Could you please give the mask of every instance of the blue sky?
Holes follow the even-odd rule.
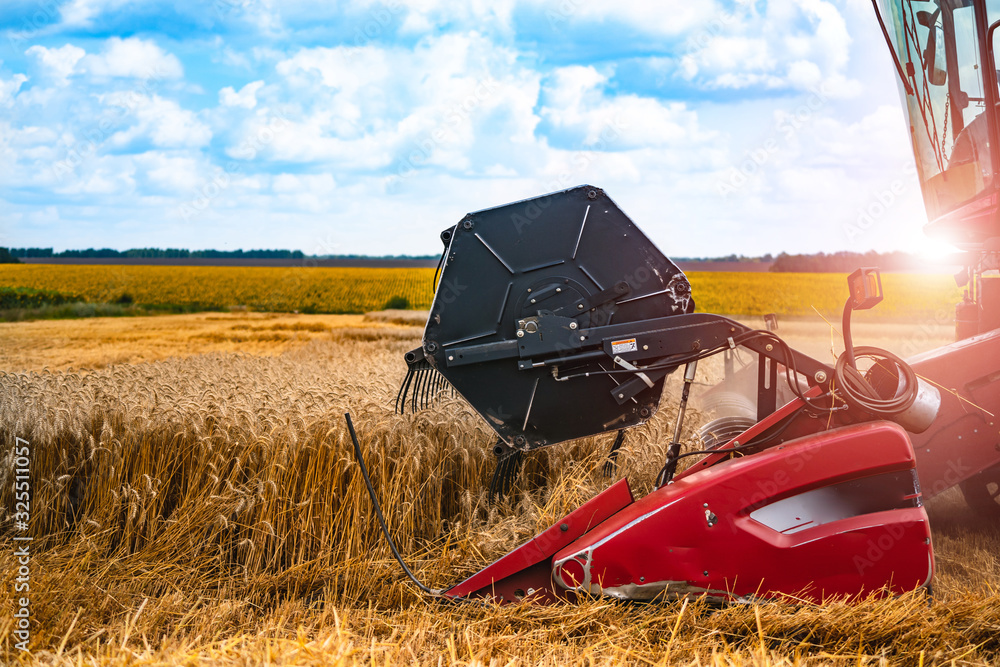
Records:
[[[890,60],[867,0],[707,0],[617,3],[570,0],[369,1],[245,0],[5,0],[0,28],[0,245],[56,247],[292,248],[311,254],[432,254],[439,251],[438,233],[466,213],[583,183],[601,186],[669,256],[926,248],[920,228],[926,223]]]

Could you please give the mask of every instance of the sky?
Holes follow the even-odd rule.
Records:
[[[606,0],[410,0],[4,0],[0,20],[0,246],[223,249],[288,248],[311,254],[437,254],[440,232],[471,212],[582,184],[601,186],[669,257],[745,254],[928,249],[921,228],[926,222],[894,73],[869,0],[706,0],[614,3]]]

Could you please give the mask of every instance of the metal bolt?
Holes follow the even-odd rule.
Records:
[[[584,305],[583,303],[579,303],[577,306],[578,310],[583,310],[585,306]]]
[[[593,200],[597,198],[597,192],[594,190],[590,190],[587,195],[588,199]]]
[[[534,298],[530,300],[530,303],[535,304],[536,302],[536,298],[535,300]]]
[[[469,230],[473,229],[474,225],[473,221],[471,220],[466,220],[462,223],[464,230]]]
[[[523,445],[526,443],[526,439],[523,435],[519,435],[515,437],[515,444],[518,445]]]
[[[557,292],[555,293],[561,293],[561,288],[557,287],[555,291]]]
[[[640,582],[641,583],[645,581],[645,577],[644,576],[640,576],[639,580]]]
[[[707,502],[705,503],[703,503],[703,507],[706,508],[710,507],[709,506]]]
[[[449,355],[448,358],[449,361],[453,361],[454,360],[454,356],[453,355]]]
[[[566,532],[570,529],[569,528],[568,524],[564,523],[560,524],[560,529],[562,532]]]
[[[431,354],[435,353],[438,348],[437,342],[432,341],[426,342],[425,348],[426,352]]]
[[[624,398],[624,394],[623,393],[619,393],[618,396],[619,399],[623,399]]]
[[[523,337],[525,334],[524,330],[519,329],[518,331],[517,329],[516,336],[519,338]]]
[[[648,346],[649,345],[643,345],[643,350],[645,351],[649,349]]]
[[[772,344],[768,344],[765,346],[765,350],[768,352],[769,352],[773,351],[773,346]]]
[[[578,328],[578,324],[574,321],[569,324],[569,328],[573,330],[574,330]]]
[[[708,571],[706,570],[707,571],[703,571],[703,576],[708,576]]]
[[[816,372],[814,376],[814,380],[818,383],[823,383],[827,381],[827,375],[825,371],[820,370]]]
[[[581,335],[580,338],[581,341],[585,341],[586,340],[586,336],[585,335]]]

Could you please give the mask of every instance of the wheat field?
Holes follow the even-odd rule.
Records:
[[[429,309],[432,299],[434,270],[427,268],[222,267],[0,264],[0,287],[29,288],[76,295],[94,303],[116,302],[126,296],[138,304],[165,306],[169,305],[219,309],[240,308],[267,312],[360,313],[382,309],[392,297],[403,297],[412,309]],[[829,318],[839,318],[848,289],[844,274],[760,273],[695,271],[688,273],[698,312],[738,314],[745,316],[761,316],[767,313],[800,317],[814,317],[817,311]],[[950,319],[961,293],[950,274],[884,274],[882,278],[886,297],[884,302],[864,316],[880,320]]]
[[[426,598],[405,580],[380,537],[350,446],[342,414],[350,411],[391,529],[410,565],[427,585],[444,586],[470,574],[546,527],[609,484],[600,471],[611,437],[604,436],[553,447],[531,455],[511,500],[490,507],[485,493],[492,466],[492,433],[460,398],[445,397],[427,411],[399,416],[391,408],[404,367],[400,356],[419,341],[420,328],[394,323],[396,318],[341,320],[312,315],[273,320],[230,314],[222,321],[185,316],[130,319],[113,330],[89,332],[95,342],[87,363],[70,363],[57,350],[80,344],[66,328],[46,331],[50,367],[32,369],[28,353],[3,357],[0,375],[0,440],[2,448],[0,588],[12,592],[17,569],[12,548],[12,447],[17,436],[31,447],[31,653],[16,650],[13,596],[0,596],[0,660],[10,664],[78,665],[617,664],[766,665],[994,664],[1000,657],[1000,536],[996,527],[970,515],[959,495],[948,493],[930,507],[939,568],[933,601],[915,593],[896,599],[808,606],[779,603],[714,609],[697,600],[647,606],[591,600],[576,606],[445,604]],[[626,438],[617,475],[628,477],[637,496],[650,489],[673,424],[667,398],[658,417]],[[176,339],[159,347],[141,331],[169,324]],[[0,325],[0,343],[7,343],[24,324]],[[190,347],[186,331],[204,340],[220,349]],[[124,349],[140,350],[122,361]],[[266,340],[271,332],[291,337]]]

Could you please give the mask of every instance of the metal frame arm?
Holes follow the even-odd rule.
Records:
[[[516,340],[445,348],[447,366],[460,366],[506,359],[518,359],[518,367],[522,370],[565,365],[597,359],[620,359],[633,365],[652,366],[650,370],[640,369],[648,375],[657,374],[655,380],[695,357],[731,346],[741,345],[777,363],[792,367],[807,378],[808,383],[827,389],[833,373],[831,367],[785,345],[776,345],[777,335],[761,332],[761,336],[746,336],[757,331],[739,322],[714,314],[697,313],[676,315],[637,322],[580,329],[572,318],[553,316],[539,316],[537,330],[523,335]],[[618,386],[616,397],[622,403],[631,397],[629,384],[637,383],[636,393],[649,383],[637,378]]]

